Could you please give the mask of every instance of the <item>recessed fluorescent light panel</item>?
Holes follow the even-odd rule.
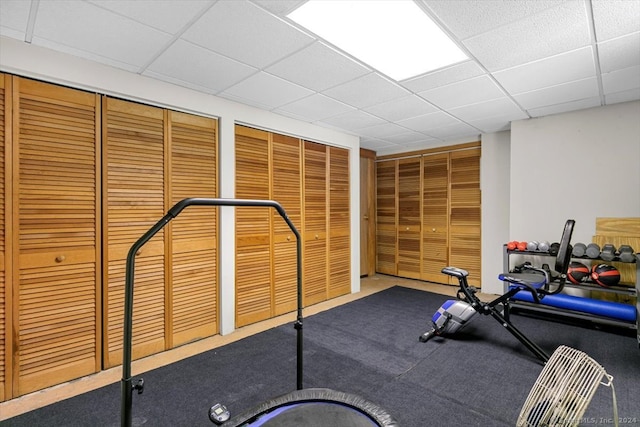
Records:
[[[287,16],[292,20],[351,55],[397,81],[403,80],[465,60],[467,57],[413,0],[309,0]]]

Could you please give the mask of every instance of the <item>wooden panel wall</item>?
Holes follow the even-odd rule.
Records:
[[[110,367],[121,363],[122,357],[123,309],[126,258],[131,245],[165,214],[165,189],[164,180],[165,158],[164,115],[163,109],[110,98],[104,98],[104,144],[105,180],[104,193],[105,203],[104,219],[106,264],[105,277],[105,366]],[[137,253],[134,295],[133,357],[136,358],[165,350],[165,249],[164,234],[166,230],[162,230]]]
[[[7,261],[8,253],[5,239],[12,239],[8,232],[7,223],[11,221],[11,207],[7,205],[11,198],[11,194],[6,187],[10,187],[10,180],[7,184],[7,168],[10,173],[10,162],[7,167],[8,158],[6,147],[10,146],[11,136],[11,77],[0,73],[0,401],[4,401],[11,393],[11,355],[8,349],[12,347],[11,336],[11,305],[12,301],[11,288],[8,284],[12,282],[7,270],[10,265]]]
[[[99,292],[100,286],[100,239],[98,222],[100,206],[99,120],[100,104],[97,95],[13,77],[14,94],[13,193],[13,268],[16,273],[13,281],[14,327],[16,334],[13,357],[14,372],[13,383],[14,394],[19,395],[97,371],[100,367],[100,342],[98,338],[100,326]]]
[[[333,147],[328,147],[329,161],[329,226],[328,259],[329,271],[328,298],[332,298],[350,293],[351,289],[351,265],[350,261],[351,255],[350,234],[349,163],[349,150]]]
[[[114,366],[121,363],[125,262],[130,246],[166,213],[175,202],[187,197],[217,197],[217,121],[18,77],[0,74],[0,253],[0,400],[5,400]],[[186,211],[142,248],[136,259],[134,303],[133,357],[137,358],[218,332],[217,209],[200,210]]]
[[[242,326],[269,318],[272,314],[271,239],[271,213],[269,208],[255,207],[239,207],[235,209],[236,215],[236,326]],[[268,132],[236,125],[236,198],[270,200],[269,146],[270,136]]]
[[[302,154],[301,141],[297,138],[272,133],[272,162],[271,185],[271,198],[281,204],[298,231],[302,232]],[[274,269],[273,273],[274,293],[274,315],[290,312],[297,308],[296,240],[294,235],[285,222],[276,211],[272,209]]]
[[[170,285],[168,291],[171,301],[168,305],[170,312],[167,322],[171,329],[169,348],[197,339],[218,334],[218,288],[217,265],[218,254],[217,227],[218,209],[210,207],[190,207],[169,224],[170,248],[167,252],[170,258],[168,263],[171,267],[168,277]],[[171,206],[185,198],[201,197],[215,198],[217,194],[217,123],[215,119],[170,111],[168,115],[170,155],[169,172],[171,200]]]
[[[457,284],[441,273],[442,268],[452,265],[469,270],[469,284],[478,285],[480,278],[480,233],[481,229],[480,218],[481,208],[480,185],[480,148],[469,148],[467,143],[461,149],[444,152],[424,153],[410,153],[414,156],[397,159],[387,158],[376,162],[377,178],[377,254],[377,272],[437,282]]]

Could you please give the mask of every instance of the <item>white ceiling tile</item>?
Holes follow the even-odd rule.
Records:
[[[390,101],[364,108],[365,111],[392,122],[397,120],[414,117],[437,111],[435,107],[416,95],[411,95],[404,97],[395,99]]]
[[[468,121],[468,125],[469,124],[476,128],[480,130],[484,133],[497,132],[510,129],[511,122],[517,120],[527,119],[528,117],[526,114],[521,117],[514,118],[514,117],[509,118],[501,117],[491,117]]]
[[[514,99],[524,108],[529,110],[546,106],[560,104],[599,96],[598,80],[595,77],[590,78],[545,88],[516,95],[514,95]]]
[[[221,93],[220,96],[227,97],[236,100],[244,100],[252,105],[256,105],[268,110],[290,103],[298,99],[311,95],[313,92],[279,78],[263,72],[260,72],[235,85]]]
[[[372,71],[368,69],[323,43],[316,42],[267,68],[265,71],[286,79],[315,91],[321,91],[347,82],[371,72]]]
[[[633,34],[598,44],[598,48],[601,72],[606,73],[614,70],[632,67],[640,64],[640,31]]]
[[[491,78],[485,75],[466,80],[419,93],[420,96],[440,107],[444,109],[453,108],[465,105],[478,103],[493,99],[499,98],[504,96],[503,91],[495,83]]]
[[[219,1],[210,9],[192,26],[183,34],[183,38],[234,59],[258,68],[265,67],[313,42],[312,38],[282,20],[277,18],[255,5],[244,1]]]
[[[2,0],[0,7],[0,35],[2,35],[18,39],[24,41],[32,2],[21,0]]]
[[[480,134],[479,130],[467,124],[460,122],[440,127],[433,128],[429,130],[428,134],[433,137],[444,140],[451,140],[464,137],[468,137],[475,136]]]
[[[528,110],[529,114],[533,117],[539,117],[573,111],[596,107],[600,106],[600,98],[597,97],[585,99],[549,106]]]
[[[441,86],[468,79],[479,76],[485,73],[483,69],[474,61],[466,61],[413,78],[401,82],[402,85],[414,92],[421,92]]]
[[[640,87],[628,90],[620,92],[613,93],[605,95],[605,100],[607,105],[624,102],[635,101],[640,99]]]
[[[520,0],[516,1],[476,0],[423,0],[429,9],[441,20],[447,23],[450,30],[458,37],[463,39],[486,32],[489,29],[495,28],[519,20],[560,4],[563,0]]]
[[[459,120],[444,112],[438,112],[432,113],[408,119],[398,120],[397,124],[409,129],[419,132],[423,132],[428,133],[429,130],[435,127],[440,127],[446,125],[460,123]]]
[[[178,2],[150,0],[90,0],[88,1],[100,7],[130,18],[138,22],[171,34],[175,34],[184,28],[187,24],[215,2],[211,0],[182,0]]]
[[[326,95],[358,108],[365,108],[375,104],[386,102],[399,97],[406,96],[409,92],[396,84],[374,73],[371,73],[364,76],[324,91]]]
[[[58,1],[40,2],[37,17],[37,24],[34,34],[33,42],[47,47],[54,47],[58,50],[80,56],[78,52],[96,53],[94,57],[106,58],[139,67],[149,61],[157,51],[167,44],[171,37],[167,34],[86,2],[56,0]]]
[[[630,33],[640,31],[640,2],[636,0],[591,0],[596,36],[599,42]]]
[[[526,115],[511,99],[504,97],[484,102],[452,109],[448,110],[452,115],[463,121],[467,122],[474,120],[490,117],[500,116],[503,117],[511,117],[513,119],[526,117]]]
[[[377,140],[379,139],[363,137],[360,141],[361,147],[365,146],[369,149],[376,151],[379,153],[385,150],[391,149],[395,149],[399,146],[396,144],[394,144],[387,141]]]
[[[633,89],[640,87],[640,66],[635,66],[607,73],[602,75],[602,80],[604,92],[605,94],[609,94],[623,91]]]
[[[590,46],[577,50],[557,55],[494,73],[494,77],[508,92],[516,94],[581,79],[592,77],[596,75],[593,53]]]
[[[406,147],[416,144],[425,144],[423,143],[434,141],[435,139],[426,135],[422,133],[410,131],[405,132],[400,134],[394,135],[389,136],[384,138],[385,140],[401,146]]]
[[[464,40],[464,44],[477,59],[490,71],[495,71],[516,66],[522,64],[586,46],[591,43],[590,28],[584,1],[569,1],[508,25],[497,27],[477,36]]]
[[[294,116],[300,119],[313,122],[335,116],[349,111],[353,111],[353,108],[333,99],[320,94],[313,94],[313,95],[303,98],[278,108],[274,112],[286,114],[293,117]]]
[[[276,14],[280,16],[284,16],[291,12],[301,5],[307,1],[305,0],[251,0],[255,3],[272,13]]]
[[[386,121],[360,110],[355,110],[349,112],[336,115],[336,116],[319,121],[335,127],[352,130],[359,129],[384,123]]]
[[[409,131],[407,129],[392,123],[387,122],[369,127],[358,129],[358,133],[364,136],[372,137],[382,139],[387,139],[387,138],[407,133]]]
[[[147,69],[151,73],[158,74],[175,79],[182,82],[189,82],[207,89],[211,92],[219,92],[237,83],[258,71],[256,69],[190,43],[182,40],[178,40],[158,57]]]

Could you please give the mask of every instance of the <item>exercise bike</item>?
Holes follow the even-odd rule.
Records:
[[[489,315],[493,317],[544,363],[548,362],[550,356],[540,347],[526,336],[512,324],[509,318],[509,302],[513,296],[522,291],[529,292],[534,303],[540,303],[545,296],[557,294],[563,290],[571,257],[572,249],[570,242],[575,220],[569,219],[565,224],[555,261],[555,274],[549,269],[539,268],[524,264],[520,267],[519,272],[511,273],[503,273],[498,276],[499,280],[509,283],[509,290],[504,294],[489,302],[482,302],[476,294],[478,290],[467,283],[468,272],[463,269],[449,266],[443,269],[442,273],[457,278],[459,283],[459,289],[457,293],[457,300],[448,300],[440,307],[432,317],[432,328],[419,337],[420,342],[426,342],[433,337],[453,334],[469,323],[476,314]]]

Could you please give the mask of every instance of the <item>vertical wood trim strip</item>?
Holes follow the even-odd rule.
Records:
[[[165,308],[164,312],[165,320],[165,350],[173,348],[173,294],[172,290],[173,276],[173,247],[172,243],[173,225],[170,221],[166,227],[164,243],[165,245],[165,264],[164,268],[165,272]],[[171,130],[171,112],[166,109],[163,110],[164,154],[164,211],[166,212],[171,208],[172,200],[172,189],[171,174],[172,170],[171,155],[172,151]]]
[[[102,118],[102,102],[100,94],[95,94],[95,111],[94,115],[95,125],[95,169],[95,212],[94,216],[95,236],[95,320],[95,370],[96,372],[102,369],[102,313],[103,291],[102,270],[104,270],[102,263],[102,188]]]
[[[4,118],[5,130],[5,156],[4,160],[5,172],[5,201],[3,207],[5,211],[5,330],[1,331],[5,337],[5,360],[4,368],[5,379],[3,400],[13,398],[13,357],[14,329],[13,318],[14,314],[13,307],[13,253],[12,249],[13,233],[13,207],[12,203],[13,197],[13,142],[14,138],[13,113],[14,108],[13,100],[14,96],[13,85],[14,78],[8,74],[3,76],[5,95],[5,114]]]
[[[20,97],[20,80],[18,76],[13,76],[12,81],[12,88],[13,92],[12,101],[12,131],[13,135],[11,159],[11,168],[13,177],[12,182],[12,196],[19,194],[19,177],[16,172],[19,171],[19,145],[20,139],[19,135]],[[11,306],[12,314],[12,325],[11,334],[12,340],[11,353],[12,391],[14,395],[19,388],[19,343],[17,339],[19,332],[19,302],[17,297],[19,281],[13,279],[10,286],[12,294],[12,302]],[[11,239],[12,265],[12,272],[20,271],[18,263],[19,257],[19,233],[14,232]],[[17,230],[19,225],[17,215],[19,207],[18,197],[12,197],[11,202],[12,230]]]

